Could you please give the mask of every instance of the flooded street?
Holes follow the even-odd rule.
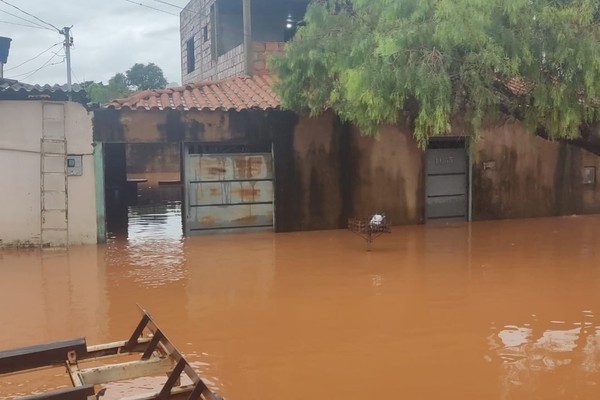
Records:
[[[371,399],[590,399],[600,397],[600,216],[486,222],[448,226],[397,227],[374,242],[374,252],[366,252],[366,243],[346,230],[284,234],[260,233],[182,238],[179,203],[168,203],[157,208],[131,208],[127,233],[114,235],[106,245],[73,247],[68,251],[0,251],[0,345],[3,349],[84,335],[90,345],[127,338],[139,320],[136,302],[150,311],[163,330],[214,389],[228,400]],[[0,398],[63,384],[53,375],[41,379],[0,381]]]

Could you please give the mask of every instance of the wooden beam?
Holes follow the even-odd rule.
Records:
[[[91,384],[84,386],[73,388],[60,389],[25,397],[19,398],[22,400],[88,400],[90,397],[94,399],[96,398],[94,388]]]
[[[134,379],[142,377],[163,374],[172,370],[174,366],[173,361],[168,357],[163,359],[153,359],[146,361],[135,361],[92,368],[79,370],[79,374],[85,384],[89,384],[94,385],[123,380]]]
[[[88,346],[87,351],[87,356],[79,359],[95,359],[108,356],[121,355],[131,353],[143,353],[148,346],[148,342],[152,341],[150,337],[141,337],[133,344],[128,341],[120,341],[92,346]],[[131,347],[127,347],[129,344]]]
[[[74,350],[77,354],[78,358],[84,358],[87,353],[87,348],[85,338],[77,338],[38,345],[3,351],[0,352],[0,374],[15,372],[52,365],[62,365],[67,358],[67,353]]]

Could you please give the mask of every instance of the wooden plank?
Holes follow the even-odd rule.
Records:
[[[194,388],[194,386],[188,385],[189,386],[174,387],[171,391],[169,397],[166,398],[169,400],[187,400],[187,399]],[[120,400],[156,400],[161,399],[159,391],[154,393],[138,394],[121,398]]]
[[[88,353],[85,359],[94,359],[108,356],[121,355],[132,353],[143,353],[152,339],[148,337],[142,337],[137,340],[137,344],[134,344],[131,349],[127,349],[128,341],[120,341],[109,343],[90,346],[87,349]]]
[[[180,378],[180,376],[187,362],[183,359],[180,359],[177,363],[176,367],[174,369],[170,374],[159,395],[159,397],[164,398],[168,398],[174,385]]]
[[[85,338],[77,338],[49,343],[8,350],[0,352],[0,374],[26,370],[36,368],[52,365],[62,365],[67,358],[68,351],[76,351],[78,358],[84,358],[87,353],[87,348]]]
[[[143,315],[141,320],[128,341],[126,345],[126,349],[130,351],[138,342],[138,340],[140,336],[143,332],[146,327],[147,322],[151,319],[150,318],[146,311],[143,311]]]
[[[89,397],[95,398],[95,393],[93,385],[80,386],[82,387],[59,389],[34,395],[19,398],[21,400],[88,400]]]
[[[148,360],[156,349],[159,343],[164,337],[164,336],[160,330],[156,331],[154,335],[151,340],[143,354],[141,358],[143,360]]]
[[[82,369],[78,372],[84,383],[94,385],[123,380],[134,379],[142,377],[163,374],[169,372],[173,369],[174,365],[173,361],[168,357],[163,359],[153,359],[146,361],[136,361],[110,365],[86,369]]]

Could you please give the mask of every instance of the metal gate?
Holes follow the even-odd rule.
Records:
[[[274,204],[272,153],[240,153],[194,154],[193,145],[186,145],[184,161],[184,214],[185,233],[189,235],[220,231],[237,231],[267,229],[272,229]]]
[[[426,194],[425,217],[426,222],[439,222],[462,221],[467,220],[468,212],[468,161],[466,148],[438,148],[426,150]]]

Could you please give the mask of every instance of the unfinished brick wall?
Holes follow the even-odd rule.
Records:
[[[281,42],[253,42],[253,56],[252,58],[253,66],[252,70],[255,75],[265,74],[269,73],[267,62],[269,55],[274,53],[283,52],[285,48],[285,43]]]
[[[218,80],[245,74],[245,57],[243,45],[238,46],[217,57],[212,53],[216,50],[213,44],[210,8],[217,0],[191,0],[182,12],[180,19],[182,84],[207,80]],[[267,62],[268,55],[275,52],[283,52],[285,43],[279,42],[253,42],[252,73],[258,75],[268,73]],[[194,42],[195,70],[188,73],[188,63],[187,44],[192,38]]]
[[[182,84],[207,80],[217,80],[244,74],[245,65],[243,47],[240,45],[217,57],[213,53],[215,49],[212,43],[213,30],[211,24],[210,8],[217,0],[191,0],[182,12],[180,19],[181,54]],[[188,73],[187,42],[192,39],[194,40],[195,70]]]

